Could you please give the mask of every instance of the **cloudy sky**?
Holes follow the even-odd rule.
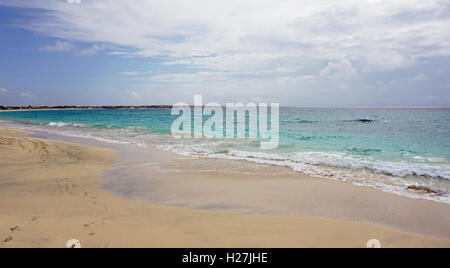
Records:
[[[203,94],[206,102],[279,102],[283,105],[302,106],[450,106],[450,0],[264,0],[66,0],[0,0],[0,105],[71,105],[172,104],[178,102],[193,102],[193,94]]]

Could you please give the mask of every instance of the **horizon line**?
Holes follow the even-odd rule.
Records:
[[[175,105],[159,104],[157,105],[25,105],[27,106],[16,105],[8,106],[0,105],[0,111],[15,110],[27,110],[64,109],[134,109],[157,108],[170,108]],[[280,105],[280,108],[290,108],[313,109],[450,109],[450,106],[302,106],[284,105]],[[191,107],[197,107],[192,104],[187,105]],[[225,105],[221,105],[221,107],[225,107]],[[205,108],[205,105],[201,106]]]

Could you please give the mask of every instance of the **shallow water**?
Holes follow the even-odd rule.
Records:
[[[6,112],[0,113],[0,119],[12,121],[24,128],[32,130],[43,130],[74,137],[85,137],[107,142],[143,146],[151,145],[185,155],[199,155],[208,157],[250,161],[251,162],[288,167],[298,172],[330,179],[349,182],[358,185],[364,185],[410,197],[427,199],[450,204],[450,109],[320,109],[282,108],[280,112],[280,146],[273,150],[260,150],[259,141],[245,140],[226,140],[204,139],[175,140],[170,134],[171,125],[176,116],[172,116],[169,109],[131,110],[73,110]]]

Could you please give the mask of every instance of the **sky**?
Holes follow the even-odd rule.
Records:
[[[195,94],[203,94],[205,102],[225,103],[230,102],[277,102],[284,106],[323,107],[450,106],[450,1],[446,0],[238,0],[132,0],[0,0],[0,105],[130,105],[192,103]]]

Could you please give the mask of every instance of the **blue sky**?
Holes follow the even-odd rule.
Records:
[[[450,106],[450,3],[444,0],[408,1],[359,0],[313,1],[236,0],[224,1],[200,0],[135,1],[105,0],[0,0],[0,105],[104,105],[173,104],[179,102],[193,102],[193,94],[203,94],[206,102],[278,102],[282,105],[302,106]]]

